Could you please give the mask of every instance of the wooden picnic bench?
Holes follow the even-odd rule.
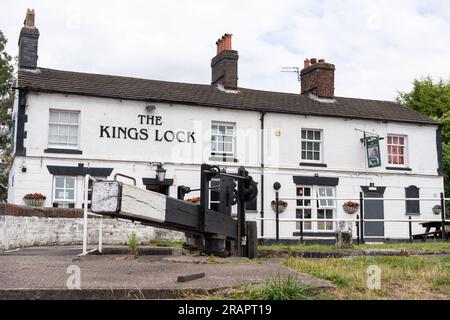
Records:
[[[442,238],[442,222],[436,221],[432,221],[434,222],[427,222],[419,223],[426,229],[424,233],[418,234],[412,236],[414,240],[420,240],[425,241],[428,239],[438,239]],[[444,230],[445,233],[446,231],[446,236],[447,240],[449,238],[449,234],[450,232]],[[445,222],[445,225],[450,225],[450,222]],[[436,229],[432,232],[431,230],[432,228]]]

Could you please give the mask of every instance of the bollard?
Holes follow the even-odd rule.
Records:
[[[276,191],[276,195],[275,199],[276,203],[276,241],[278,245],[279,243],[279,193],[280,192]]]
[[[360,192],[360,238],[361,244],[363,244],[365,243],[364,236],[364,197],[362,192]]]
[[[409,215],[409,219],[410,221],[408,222],[409,226],[409,238],[411,243],[413,242],[412,229],[411,215],[410,217]]]

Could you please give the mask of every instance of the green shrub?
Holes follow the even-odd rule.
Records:
[[[133,231],[129,240],[128,245],[131,250],[132,254],[136,259],[138,255],[138,241],[136,233]]]

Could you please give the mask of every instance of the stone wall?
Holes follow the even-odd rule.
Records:
[[[82,210],[76,209],[38,208],[8,204],[0,204],[0,250],[8,250],[16,248],[32,246],[67,245],[82,244],[83,228]],[[102,224],[103,245],[110,245],[127,244],[132,232],[136,232],[137,237],[140,244],[145,244],[152,240],[159,239],[184,241],[184,234],[179,232],[172,231],[137,224],[123,220],[111,219],[103,219]],[[100,218],[90,218],[88,222],[88,244],[98,244]]]

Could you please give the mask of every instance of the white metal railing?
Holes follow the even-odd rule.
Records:
[[[409,224],[409,229],[410,239],[412,235],[411,223],[438,222],[444,225],[450,222],[450,219],[445,219],[445,201],[450,201],[450,198],[445,198],[442,192],[440,198],[407,198],[393,197],[389,198],[383,197],[378,198],[370,197],[371,198],[365,197],[362,192],[358,198],[354,197],[283,197],[277,194],[276,195],[275,199],[286,201],[295,201],[299,200],[306,201],[334,200],[336,204],[339,201],[356,201],[360,204],[362,215],[358,215],[357,218],[335,218],[329,219],[325,218],[321,219],[317,218],[306,219],[292,218],[280,218],[277,216],[269,218],[252,217],[247,219],[258,221],[276,221],[276,235],[277,239],[299,238],[296,236],[280,236],[279,231],[279,223],[284,222],[301,222],[301,227],[304,222],[335,222],[336,224],[340,222],[346,222],[355,223],[357,230],[357,238],[364,239],[364,222],[407,223]],[[406,219],[372,219],[364,217],[364,201],[431,201],[436,202],[442,205],[440,218],[429,219],[419,218],[413,218],[410,216]],[[305,231],[310,231],[301,229],[300,231],[301,235]],[[445,233],[445,228],[440,232],[443,232],[443,238]],[[262,236],[262,238],[274,238],[267,236]],[[334,232],[337,228],[328,231]],[[318,233],[317,237],[320,237],[320,233]]]
[[[371,197],[369,198],[365,197],[359,198],[354,198],[332,197],[279,197],[279,200],[283,200],[287,201],[294,200],[330,200],[351,201],[370,200],[374,200],[399,201],[403,201],[407,200],[416,201],[441,201],[441,198],[375,198]],[[450,198],[442,198],[442,200],[446,201],[450,201]]]
[[[90,175],[86,175],[84,179],[84,197],[83,202],[84,206],[83,225],[83,244],[82,251],[81,255],[86,255],[88,252],[87,248],[88,242],[88,216],[99,217],[99,231],[98,246],[97,250],[102,253],[102,239],[103,229],[102,231],[103,225],[103,215],[98,215],[88,211],[89,199],[88,200],[89,188],[89,182],[91,181],[95,182],[97,180]]]
[[[281,218],[277,220],[280,222],[360,222],[360,219],[346,219],[342,218],[342,219],[338,218],[332,219],[308,219],[286,218]],[[442,222],[442,219],[364,219],[364,222]],[[252,218],[247,218],[248,220],[265,221],[276,221],[276,218],[266,218],[250,217]],[[446,218],[445,222],[450,222],[450,220]]]

